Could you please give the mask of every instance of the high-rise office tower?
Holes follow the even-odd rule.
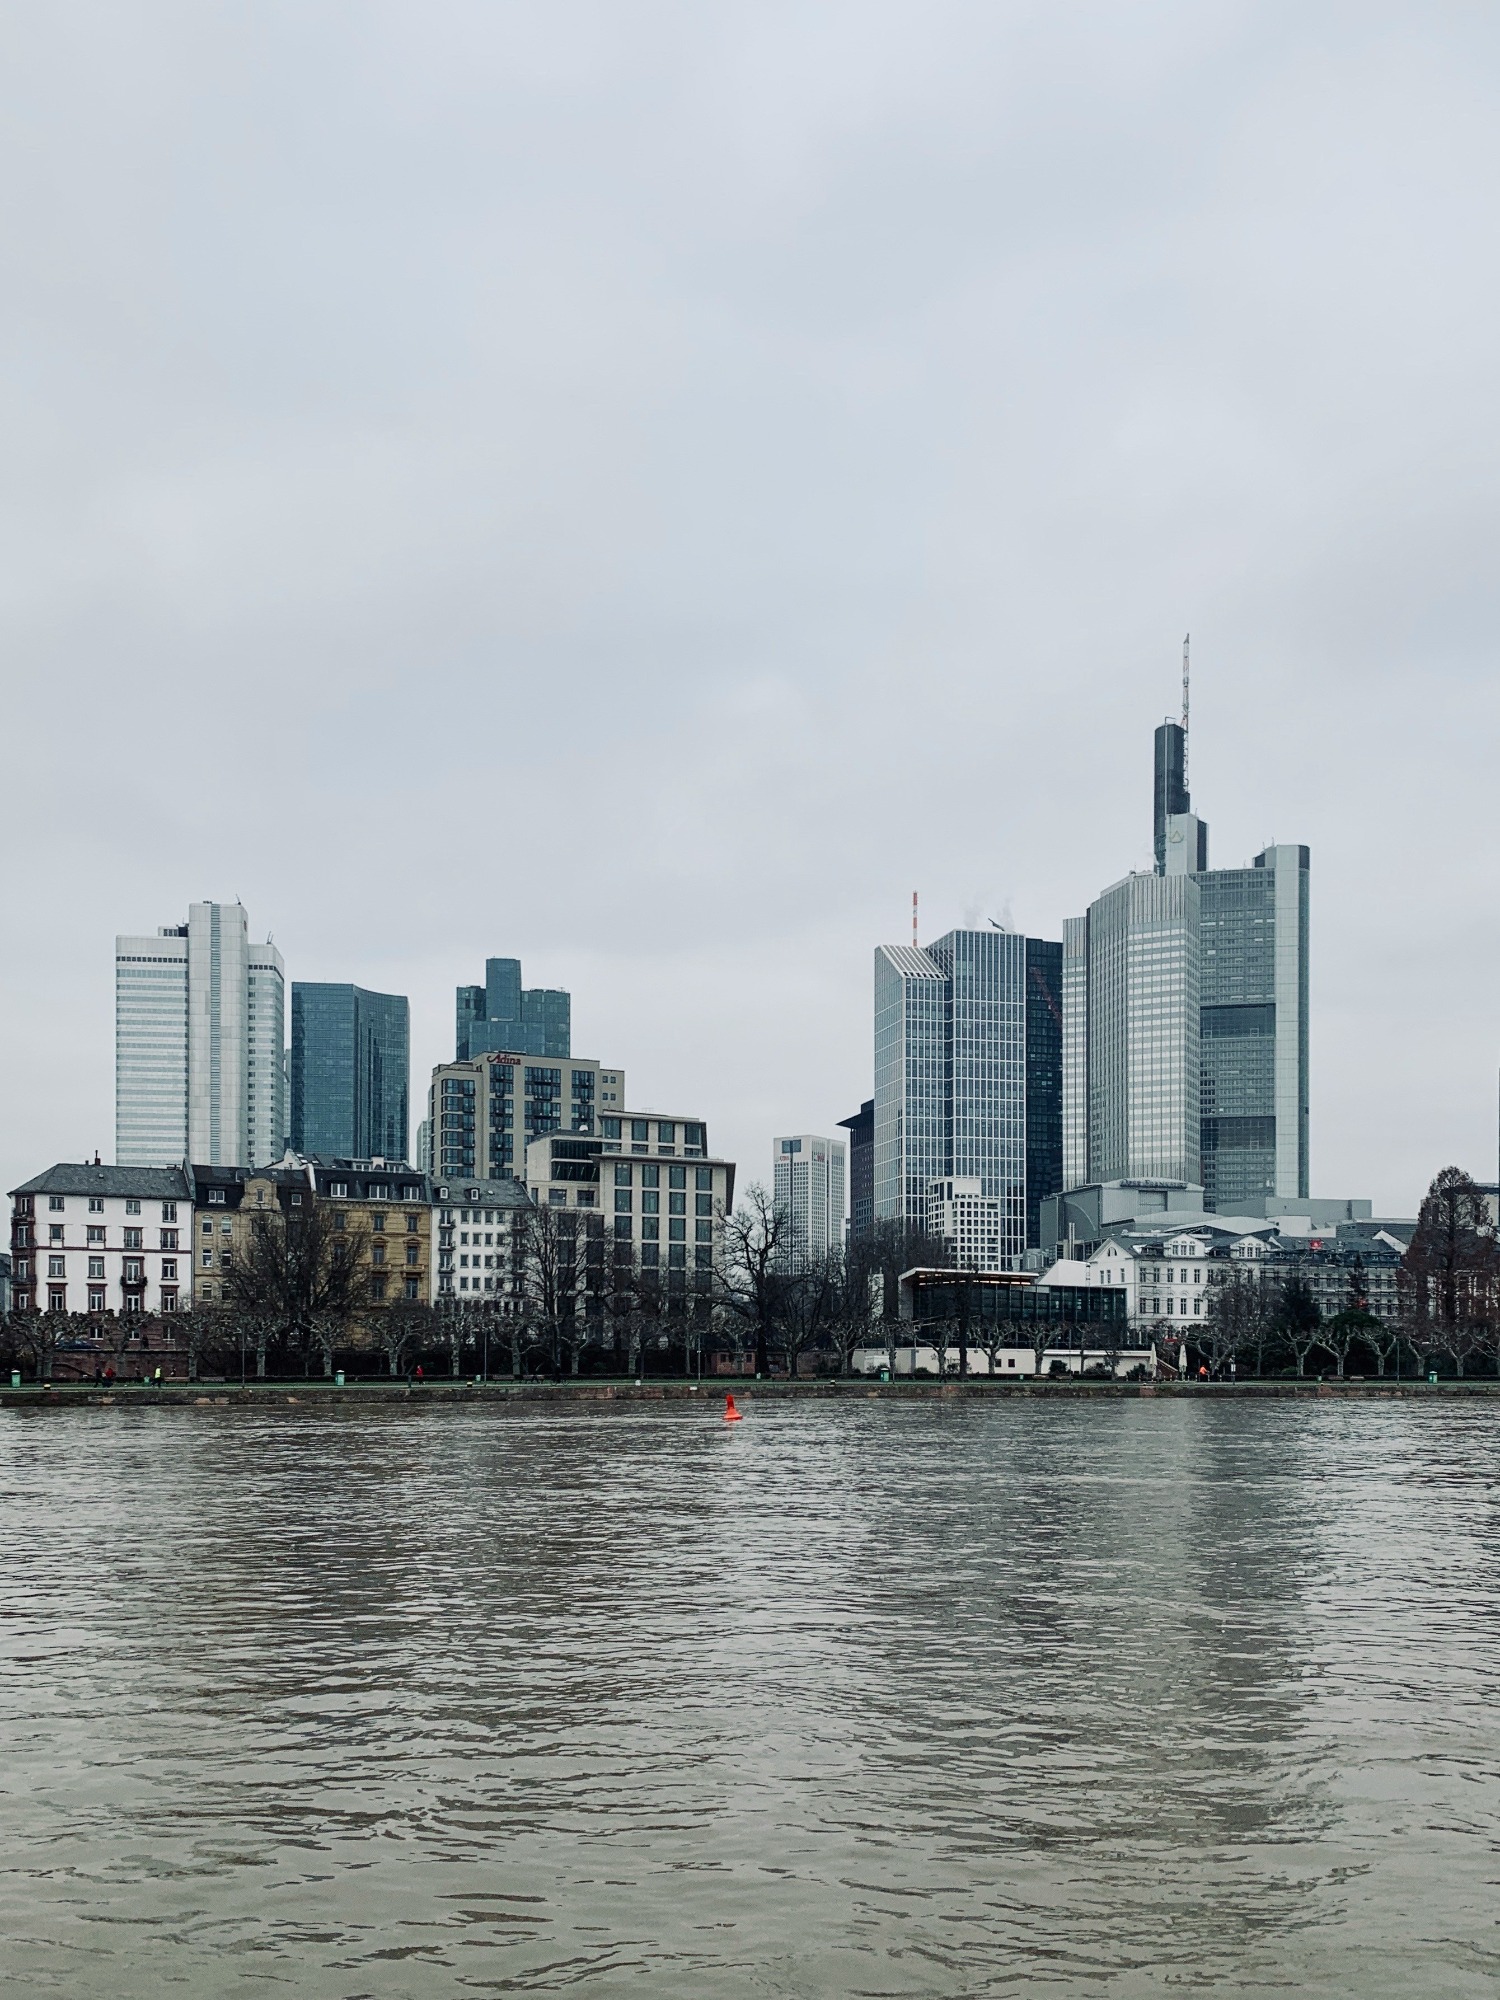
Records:
[[[1061,1186],[1062,1012],[1060,945],[993,929],[952,931],[928,947],[886,946],[875,954],[874,1214],[925,1228],[931,1183],[955,1176],[978,1181],[981,1195],[1001,1201],[997,1257],[1007,1264],[1037,1240],[1039,1202]]]
[[[777,1138],[773,1142],[773,1197],[777,1208],[787,1216],[786,1262],[795,1265],[813,1261],[842,1246],[844,1235],[846,1164],[844,1143],[816,1135],[804,1134]]]
[[[185,925],[164,927],[153,937],[116,937],[116,1156],[121,1165],[260,1165],[279,1156],[287,1137],[284,968],[274,945],[249,943],[245,911],[237,904],[194,903]]]
[[[383,1158],[397,1163],[406,1160],[409,1131],[409,1008],[407,998],[367,991],[351,984],[293,982],[290,1082],[292,1144],[300,1151],[349,1159]]]
[[[485,985],[458,986],[456,993],[456,1060],[463,1061],[491,1052],[506,1052],[548,1058],[567,1058],[571,1053],[571,998],[563,989],[523,989],[521,964],[518,959],[487,959]]]
[[[856,1114],[839,1122],[840,1128],[848,1131],[849,1195],[849,1236],[853,1238],[868,1233],[874,1219],[874,1098],[864,1101]]]
[[[1198,876],[1201,913],[1201,1145],[1206,1207],[1235,1214],[1265,1195],[1305,1198],[1309,1195],[1309,918],[1310,852],[1306,845],[1271,845],[1246,868],[1211,870]]]
[[[1194,875],[1132,874],[1103,893],[1082,918],[1065,921],[1063,949],[1066,1184],[1141,1178],[1199,1182],[1200,1122],[1199,993],[1201,973],[1198,881]]]
[[[1309,849],[1299,845],[1266,847],[1247,868],[1209,869],[1207,827],[1193,812],[1186,782],[1186,731],[1170,720],[1156,730],[1154,753],[1155,874],[1130,876],[1098,898],[1084,918],[1068,920],[1064,940],[1064,1182],[1070,1187],[1117,1179],[1157,1178],[1203,1185],[1205,1207],[1225,1214],[1254,1207],[1269,1195],[1305,1199],[1309,1192]]]

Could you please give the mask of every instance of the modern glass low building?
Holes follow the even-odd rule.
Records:
[[[1127,1296],[1124,1287],[1045,1285],[1007,1273],[978,1273],[936,1268],[907,1271],[900,1277],[900,1318],[920,1326],[966,1326],[976,1329],[1001,1324],[1030,1325],[1041,1321],[1056,1326],[1064,1337],[1070,1328],[1085,1329],[1092,1344],[1100,1331],[1118,1330],[1123,1334],[1128,1325]]]

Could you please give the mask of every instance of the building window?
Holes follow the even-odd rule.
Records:
[[[161,1218],[164,1223],[174,1223],[178,1220],[177,1211],[177,1203],[173,1201],[163,1201],[161,1212]]]
[[[334,1198],[346,1198],[348,1194],[348,1184],[342,1181],[330,1183],[329,1195]]]
[[[683,1190],[686,1186],[686,1167],[674,1166],[668,1169],[668,1183],[670,1188]]]
[[[176,1258],[163,1259],[161,1277],[163,1281],[176,1281],[178,1275]]]
[[[416,1265],[420,1258],[420,1248],[417,1243],[409,1242],[406,1246],[406,1261],[408,1265]]]
[[[56,1312],[62,1312],[66,1310],[66,1292],[64,1287],[49,1287],[49,1310]]]
[[[49,1277],[61,1278],[66,1276],[66,1261],[64,1257],[59,1255],[49,1256]]]
[[[139,1284],[143,1282],[143,1266],[141,1260],[126,1258],[124,1265],[124,1283],[129,1284]]]
[[[615,1163],[614,1172],[614,1182],[617,1187],[630,1187],[633,1179],[633,1168],[628,1162]]]
[[[125,1205],[125,1214],[139,1216],[141,1213],[141,1201],[137,1198],[127,1198]]]
[[[633,1143],[648,1143],[650,1138],[649,1121],[645,1119],[632,1119],[631,1124],[631,1139]]]
[[[210,1205],[217,1205],[221,1206],[225,1204],[225,1191],[221,1188],[210,1188],[208,1195],[208,1201]]]
[[[124,1249],[129,1250],[140,1250],[143,1246],[142,1240],[143,1232],[140,1228],[128,1228],[124,1229]]]
[[[698,1193],[695,1196],[695,1214],[700,1217],[711,1217],[713,1204],[712,1194]]]
[[[54,1224],[49,1226],[49,1242],[60,1244],[64,1242],[64,1225]]]
[[[659,1239],[659,1220],[654,1217],[646,1217],[642,1219],[641,1232],[643,1240],[654,1241]]]
[[[386,1247],[383,1242],[374,1242],[371,1247],[371,1260],[374,1265],[383,1265],[385,1261]]]
[[[669,1247],[669,1266],[674,1270],[684,1269],[686,1264],[685,1246],[680,1243],[671,1243]]]
[[[386,1295],[387,1281],[384,1275],[377,1275],[372,1280],[372,1297],[378,1301],[383,1301]]]
[[[695,1169],[695,1185],[697,1190],[712,1192],[713,1180],[712,1169],[702,1167]]]
[[[614,1208],[617,1213],[628,1215],[632,1209],[633,1199],[631,1190],[616,1188],[614,1198]]]
[[[88,1259],[88,1277],[92,1280],[103,1280],[105,1276],[105,1259],[101,1256],[96,1257],[92,1256]]]
[[[176,1251],[179,1246],[177,1229],[162,1229],[160,1233],[160,1249]]]
[[[103,1226],[89,1226],[86,1230],[86,1241],[89,1246],[98,1246],[103,1247],[105,1243],[105,1230]]]
[[[675,1241],[685,1241],[685,1219],[673,1215],[669,1220],[669,1237]]]
[[[93,1214],[104,1214],[104,1205],[103,1198],[98,1196],[91,1196],[88,1200],[88,1213]]]
[[[669,1192],[669,1212],[674,1215],[686,1215],[686,1198],[685,1193]]]
[[[409,1234],[416,1234],[420,1228],[420,1217],[416,1214],[408,1213],[405,1219],[406,1229]]]
[[[53,1212],[64,1212],[65,1204],[64,1197],[52,1194],[49,1198],[49,1210]]]
[[[658,1143],[663,1144],[676,1144],[676,1126],[674,1121],[658,1121]]]
[[[697,1220],[695,1224],[695,1233],[696,1241],[701,1244],[712,1242],[712,1221]]]
[[[408,1300],[415,1300],[419,1298],[420,1288],[419,1278],[412,1276],[407,1276],[405,1283],[405,1295]]]
[[[659,1261],[659,1248],[656,1242],[643,1242],[640,1248],[640,1261],[643,1268],[657,1268]]]
[[[386,1225],[386,1218],[384,1213],[377,1212],[371,1216],[371,1229],[376,1232],[384,1232]]]
[[[177,1312],[178,1294],[175,1289],[163,1289],[161,1293],[161,1310],[164,1314]]]
[[[554,1187],[548,1190],[549,1205],[556,1206],[565,1206],[567,1199],[567,1193],[566,1188]]]
[[[90,1313],[103,1313],[106,1309],[106,1292],[103,1286],[98,1287],[91,1287],[88,1293],[88,1309]]]
[[[711,1269],[712,1257],[710,1248],[700,1246],[695,1246],[694,1262],[697,1269],[702,1270]]]
[[[211,1302],[214,1297],[214,1287],[210,1284],[200,1284],[199,1293],[200,1299],[206,1302]]]

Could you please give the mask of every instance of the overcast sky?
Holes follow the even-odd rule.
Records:
[[[1181,636],[1194,634],[1192,789],[1220,866],[1244,862],[1272,836],[1313,853],[1312,1188],[1404,1214],[1447,1162],[1494,1178],[1496,1132],[1497,357],[1500,14],[1488,6],[1117,4],[442,4],[78,4],[0,9],[0,77],[4,939],[0,1159],[5,1184],[113,1144],[113,935],[183,920],[190,899],[240,899],[298,979],[355,981],[412,998],[415,1124],[431,1064],[452,1054],[453,987],[500,953],[574,994],[574,1051],[624,1066],[634,1103],[703,1116],[746,1180],[766,1174],[773,1132],[828,1129],[871,1091],[871,949],[907,937],[916,887],[926,936],[992,916],[1050,938],[1106,884],[1151,860],[1151,730],[1177,703]]]

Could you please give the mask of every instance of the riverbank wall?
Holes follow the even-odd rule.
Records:
[[[438,1410],[484,1406],[505,1409],[683,1402],[713,1405],[730,1393],[741,1406],[806,1399],[827,1402],[938,1402],[1021,1398],[1039,1399],[1342,1400],[1500,1399],[1500,1379],[1352,1379],[1323,1381],[1293,1378],[1204,1383],[1079,1381],[1055,1378],[987,1379],[878,1382],[865,1379],[676,1380],[612,1381],[589,1378],[559,1382],[495,1380],[484,1382],[443,1378],[415,1384],[369,1380],[337,1384],[326,1381],[175,1381],[153,1384],[0,1387],[0,1409],[181,1407],[327,1410],[334,1407],[416,1405]]]

